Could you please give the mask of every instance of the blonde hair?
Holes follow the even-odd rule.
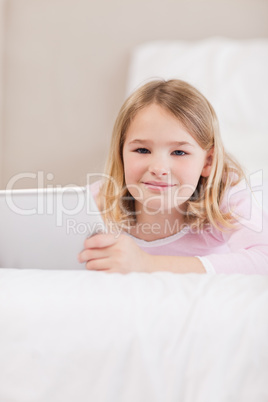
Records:
[[[127,190],[124,176],[123,153],[123,148],[128,128],[134,118],[140,110],[151,104],[156,104],[167,110],[179,120],[202,148],[207,151],[214,147],[211,171],[208,177],[201,177],[194,193],[188,201],[184,222],[195,227],[200,227],[205,224],[211,224],[218,229],[233,227],[231,213],[221,211],[220,205],[226,189],[238,183],[244,175],[241,167],[225,150],[221,139],[218,121],[215,111],[207,99],[196,89],[184,81],[174,79],[169,81],[161,80],[152,81],[139,88],[125,101],[120,110],[114,126],[109,155],[106,166],[106,175],[113,179],[104,182],[100,190],[100,198],[105,220],[120,223],[135,218],[135,201]]]

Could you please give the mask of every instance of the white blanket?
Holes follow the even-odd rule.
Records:
[[[121,275],[90,272],[0,269],[0,402],[219,402],[268,402],[268,277],[235,275],[179,275],[167,273]]]

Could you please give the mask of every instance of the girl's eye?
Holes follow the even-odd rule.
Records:
[[[186,152],[178,150],[177,150],[172,153],[172,154],[180,156],[186,155]]]
[[[149,150],[145,148],[139,148],[135,150],[135,152],[143,154],[149,153]]]

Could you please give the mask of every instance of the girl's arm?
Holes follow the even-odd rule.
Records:
[[[154,259],[153,267],[151,271],[149,270],[146,272],[152,272],[163,271],[177,273],[207,273],[203,265],[199,259],[195,257],[175,256],[152,256]]]
[[[224,209],[232,212],[238,226],[235,230],[228,231],[221,233],[222,241],[228,244],[230,252],[224,255],[211,253],[205,257],[206,262],[213,267],[216,273],[229,274],[237,273],[244,274],[268,274],[268,216],[258,203],[253,192],[247,187],[243,188],[241,185],[236,185],[225,198],[224,203]]]
[[[179,273],[206,273],[202,263],[198,258],[194,257],[166,256],[157,256],[149,254],[140,249],[133,239],[126,235],[117,236],[113,234],[98,234],[85,240],[85,250],[80,253],[78,258],[81,263],[86,263],[86,268],[90,270],[106,271],[111,273],[116,272],[124,273],[133,272],[145,272],[150,273],[160,271]]]

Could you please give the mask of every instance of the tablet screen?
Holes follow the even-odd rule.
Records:
[[[44,189],[16,190],[0,191],[0,268],[7,268],[66,269],[85,269],[84,264],[80,264],[77,259],[78,253],[83,250],[85,239],[93,234],[107,231],[89,187],[64,187]]]

